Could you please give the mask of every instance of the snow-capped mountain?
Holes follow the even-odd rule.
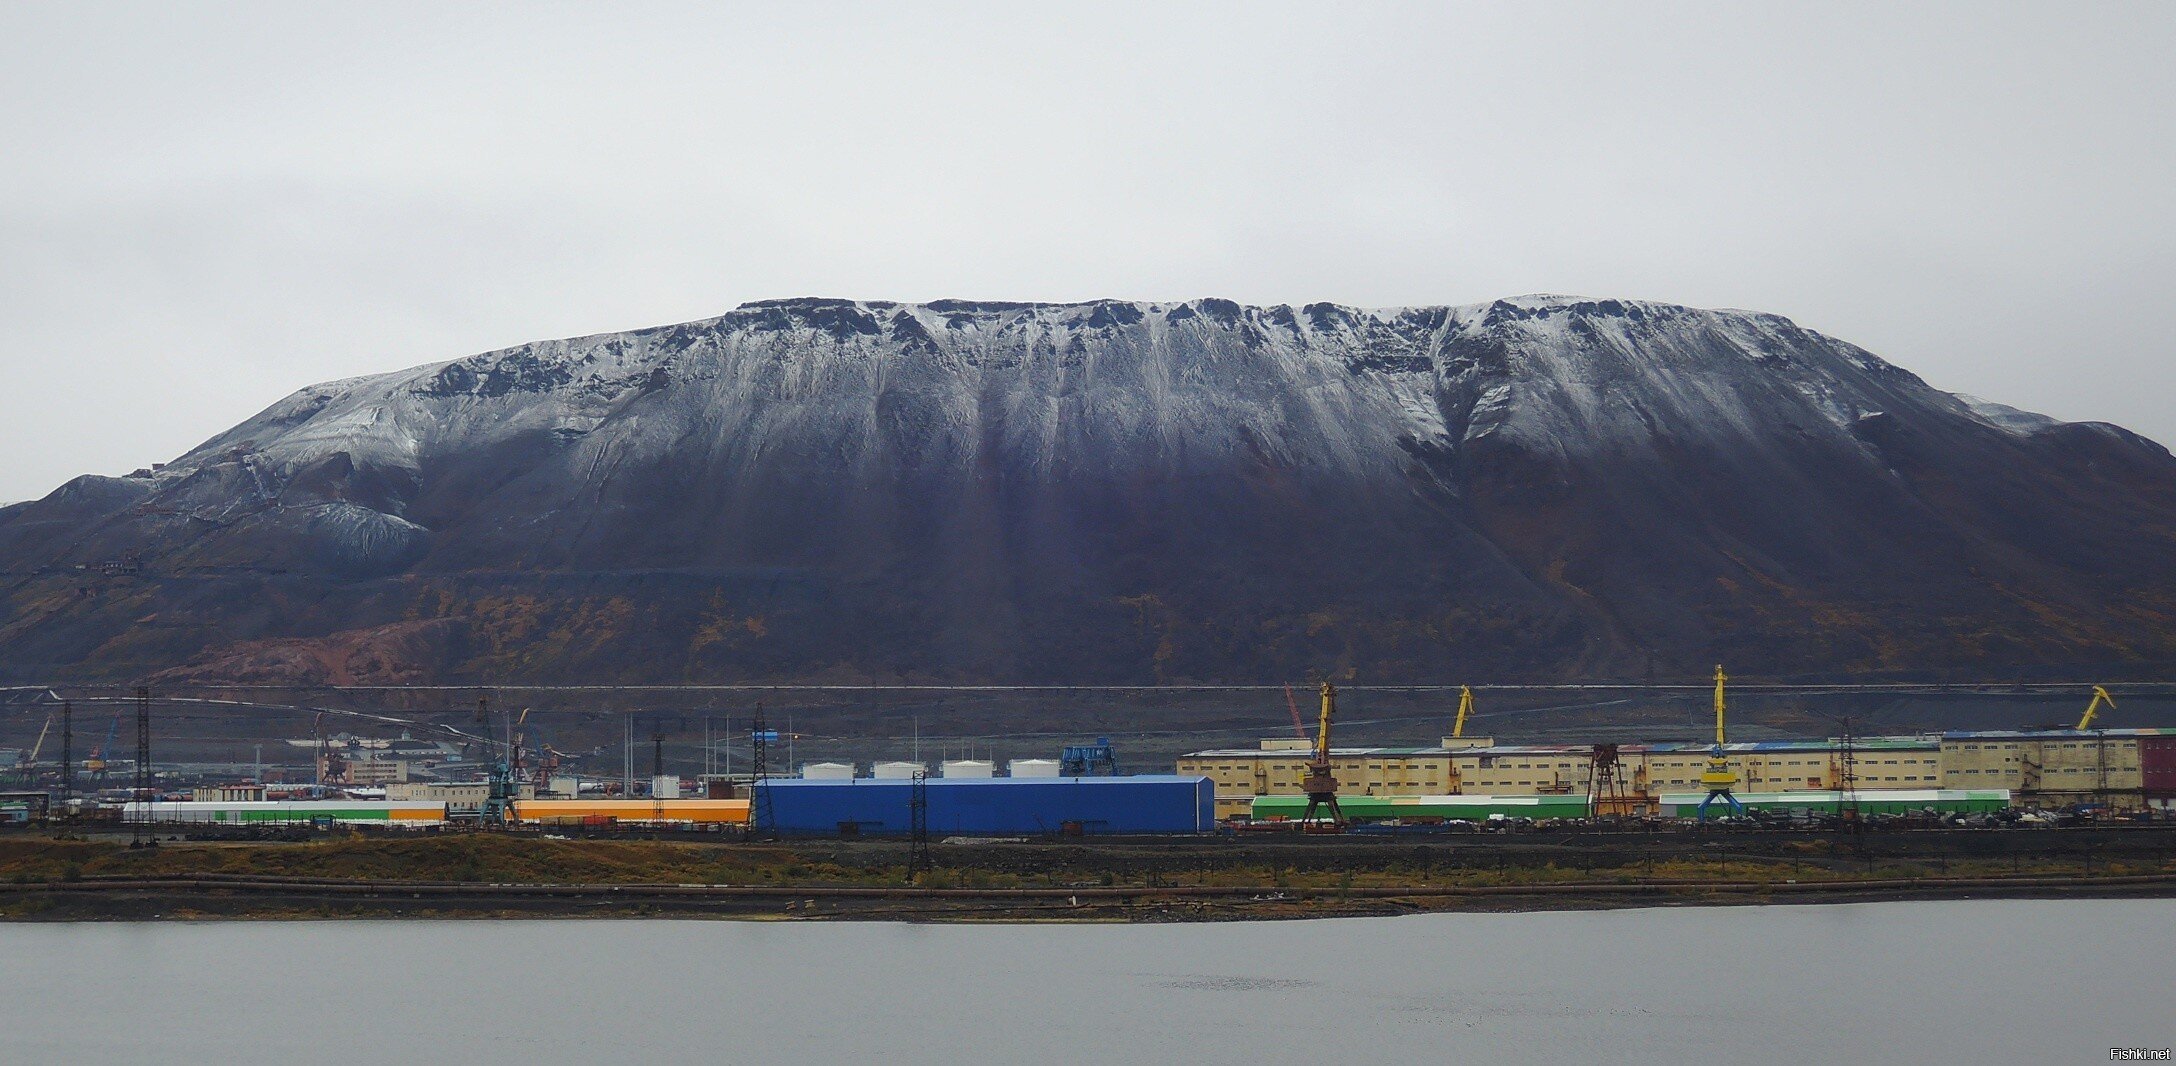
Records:
[[[2031,666],[2176,660],[2176,459],[2143,437],[1944,393],[1869,353],[1771,315],[1542,295],[1453,308],[1244,307],[1227,301],[1081,303],[762,301],[703,322],[542,343],[302,390],[163,467],[123,478],[80,477],[43,500],[0,510],[0,546],[12,584],[0,602],[0,669],[17,676],[134,674],[187,663],[192,676],[520,679],[940,678],[969,680],[1272,679],[1332,669],[1382,681],[1694,671],[1719,658],[1758,671],[2012,672]]]

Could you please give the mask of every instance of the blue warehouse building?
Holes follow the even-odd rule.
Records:
[[[994,778],[933,778],[926,781],[927,827],[932,834],[1056,834],[1076,825],[1079,832],[1091,834],[1208,832],[1214,828],[1214,786],[1208,777],[1147,775],[1123,777]],[[845,780],[770,779],[757,787],[768,792],[768,820],[777,831],[790,834],[901,833],[911,832],[913,781],[896,779],[856,778]],[[762,821],[766,804],[758,797],[751,815]]]

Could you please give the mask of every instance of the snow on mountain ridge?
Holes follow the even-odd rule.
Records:
[[[847,466],[966,461],[994,441],[1032,470],[1077,469],[1097,436],[1127,445],[1102,453],[1107,477],[1142,459],[1184,469],[1250,450],[1275,463],[1360,474],[1402,464],[1403,441],[1450,447],[1485,439],[1564,457],[1676,436],[1760,440],[1777,417],[1847,437],[1865,413],[1897,407],[1899,391],[1946,397],[1872,355],[1774,315],[1538,293],[1470,305],[1364,308],[1328,303],[1255,307],[1218,299],[1052,303],[940,300],[921,304],[808,297],[747,302],[725,314],[693,322],[529,344],[303,389],[168,465],[163,484],[243,448],[285,474],[340,452],[367,466],[419,472],[438,454],[539,434],[583,451],[651,455],[703,441],[758,456],[765,437],[788,432],[829,439]]]

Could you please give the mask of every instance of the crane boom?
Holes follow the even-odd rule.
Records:
[[[1718,748],[1725,744],[1725,687],[1726,677],[1722,665],[1717,665],[1715,676],[1714,706],[1715,720],[1715,742]]]
[[[2098,715],[2100,706],[2104,703],[2112,709],[2117,705],[2104,687],[2096,685],[2092,690],[2092,698],[2087,707],[2076,728],[2079,731],[2087,730]]]
[[[1452,733],[1453,739],[1462,739],[1464,727],[1472,710],[1474,703],[1473,693],[1470,686],[1461,686],[1461,695]]]
[[[1321,687],[1321,707],[1318,733],[1315,745],[1315,761],[1327,764],[1330,758],[1332,729],[1332,724],[1335,713],[1336,692],[1333,684],[1325,680]]]
[[[49,732],[52,724],[52,717],[50,714],[44,724],[25,761],[25,767],[34,766],[45,738]]]

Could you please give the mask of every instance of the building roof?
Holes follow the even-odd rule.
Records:
[[[2044,739],[2087,740],[2099,737],[2124,738],[2166,736],[2176,736],[2176,728],[2123,728],[2093,729],[2082,731],[2067,727],[2050,729],[1969,731],[1952,731],[1941,734],[1943,741],[1986,739]]]
[[[1370,758],[1456,755],[1550,757],[1587,757],[1594,745],[1550,744],[1546,745],[1502,745],[1447,748],[1439,746],[1415,747],[1332,748],[1332,756]],[[1728,743],[1723,747],[1728,754],[1752,754],[1797,752],[1827,752],[1836,748],[1836,740],[1807,738]],[[1853,738],[1855,751],[1910,750],[1935,750],[1947,734],[1923,734],[1919,735]],[[1691,753],[1704,754],[1712,749],[1712,743],[1690,742],[1618,743],[1619,755]],[[1181,758],[1262,758],[1285,759],[1308,755],[1306,751],[1236,748],[1206,750],[1189,753]]]
[[[984,788],[1026,784],[1066,784],[1108,786],[1181,783],[1190,785],[1205,783],[1210,779],[1196,775],[1128,775],[1120,776],[1001,777],[952,778],[930,777],[922,783],[930,788]],[[813,779],[773,777],[764,779],[765,786],[788,787],[874,787],[911,788],[916,783],[910,778],[885,778],[863,777],[831,779]]]

